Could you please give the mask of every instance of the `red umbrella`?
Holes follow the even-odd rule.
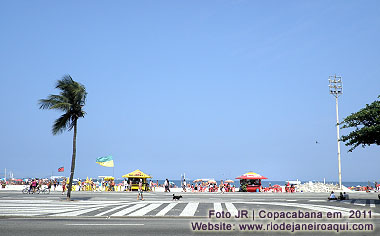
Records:
[[[253,172],[247,172],[249,173],[246,173],[243,175],[235,178],[238,179],[269,179],[265,177]]]

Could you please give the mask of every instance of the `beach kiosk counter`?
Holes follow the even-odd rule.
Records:
[[[138,169],[128,174],[121,176],[124,178],[128,178],[128,182],[129,184],[131,180],[132,182],[131,190],[138,190],[139,182],[141,178],[142,180],[143,186],[143,190],[146,191],[150,190],[149,189],[149,184],[147,183],[147,179],[152,177],[144,173]]]
[[[261,190],[261,185],[262,187],[261,180],[263,179],[267,179],[266,177],[262,176],[259,174],[252,172],[248,172],[243,175],[236,178],[236,179],[240,179],[240,184],[241,186],[246,184],[247,186],[247,192],[260,192]]]

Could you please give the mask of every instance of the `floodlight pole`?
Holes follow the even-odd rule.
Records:
[[[337,137],[338,157],[338,165],[339,183],[339,188],[342,189],[342,184],[341,165],[341,159],[340,142],[339,125],[338,106],[338,98],[342,93],[342,78],[343,77],[334,75],[335,76],[329,76],[329,84],[330,94],[331,94],[335,97],[336,101],[336,117]]]

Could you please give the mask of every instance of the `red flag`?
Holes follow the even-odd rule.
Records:
[[[64,172],[64,167],[60,167],[59,169],[58,167],[58,172]]]

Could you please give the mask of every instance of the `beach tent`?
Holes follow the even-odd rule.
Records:
[[[143,179],[146,178],[144,179],[148,178],[152,178],[152,177],[144,173],[138,169],[128,174],[121,176],[124,178],[141,178]]]
[[[152,178],[152,176],[146,174],[138,169],[128,174],[123,175],[122,177],[124,178],[128,178],[128,184],[131,180],[132,182],[131,190],[138,190],[139,180],[142,179],[143,186],[143,190],[147,191],[149,188],[147,181],[148,178]]]
[[[261,180],[263,179],[267,179],[267,178],[259,174],[252,172],[248,172],[242,175],[243,176],[236,177],[236,179],[240,179],[240,184],[241,186],[246,185],[247,187],[247,192],[256,192],[261,191]]]

